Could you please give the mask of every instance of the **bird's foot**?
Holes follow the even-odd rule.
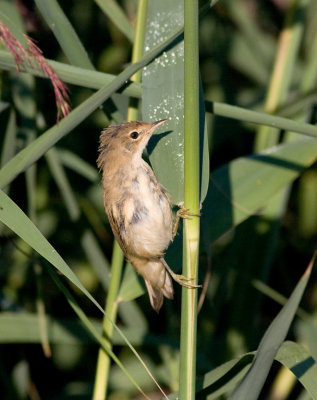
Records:
[[[179,209],[176,213],[176,219],[173,228],[173,238],[176,236],[180,219],[180,218],[185,219],[191,219],[189,218],[193,216],[200,217],[201,215],[202,214],[191,213],[189,209],[184,208],[184,203],[182,202],[176,205],[180,208]]]
[[[202,287],[202,285],[199,285],[191,283],[189,283],[195,279],[193,278],[188,278],[183,275],[174,273],[164,259],[162,259],[163,264],[170,275],[174,281],[183,286],[190,289],[194,289]]]
[[[180,208],[179,209],[176,214],[177,217],[179,218],[188,219],[192,216],[200,217],[202,215],[199,213],[191,213],[189,209],[185,208],[184,209],[184,204],[183,202],[176,205]]]
[[[190,289],[194,289],[202,287],[202,285],[199,285],[191,283],[189,283],[195,279],[193,278],[188,278],[183,275],[173,273],[171,275],[174,281],[175,281],[182,286],[183,286]]]

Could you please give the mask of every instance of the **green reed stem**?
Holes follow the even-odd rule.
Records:
[[[113,322],[116,322],[118,307],[117,299],[120,286],[124,256],[120,247],[116,241],[114,243],[112,260],[111,265],[111,276],[108,293],[106,301],[106,312],[110,317]],[[93,400],[105,400],[109,381],[110,363],[111,360],[109,354],[100,347],[98,355]],[[139,61],[143,55],[145,31],[147,11],[147,6],[148,0],[140,0],[138,9],[135,33],[135,39],[132,52],[132,63]],[[108,318],[105,318],[103,325],[103,335],[108,346],[112,348],[111,341],[114,329]],[[136,120],[138,116],[138,99],[130,99],[130,105],[128,111],[127,120]],[[136,74],[131,77],[131,81],[140,82],[142,74],[140,70]]]
[[[140,0],[138,10],[136,22],[135,35],[135,40],[133,44],[132,55],[132,63],[138,62],[143,56],[144,51],[144,47],[146,28],[146,23],[148,7],[148,0]],[[129,121],[138,120],[138,110],[139,100],[135,98],[130,98],[130,102],[128,110],[127,120]],[[142,74],[142,70],[138,70],[130,79],[131,81],[136,82],[141,82]]]
[[[61,278],[58,275],[54,268],[50,265],[48,265],[47,268],[50,275],[60,290],[65,296],[69,304],[77,315],[85,327],[89,332],[94,339],[98,342],[105,352],[109,353],[109,354],[137,390],[139,390],[145,399],[150,400],[150,399],[143,391],[132,376],[126,369],[123,363],[119,359],[113,352],[111,348],[107,345],[105,340],[101,336],[96,328],[83,311],[69,291],[63,283]]]
[[[111,264],[111,274],[109,286],[109,290],[107,295],[105,311],[114,323],[116,321],[118,305],[116,301],[121,279],[123,260],[124,258],[121,249],[115,240],[113,248],[113,252]],[[97,364],[93,396],[93,400],[102,400],[106,398],[106,396],[109,378],[110,362],[111,360],[109,354],[105,352],[102,346],[99,350]],[[103,327],[103,335],[107,347],[112,348],[111,338],[112,338],[114,328],[108,318],[104,318]]]
[[[184,199],[184,206],[194,214],[199,214],[199,68],[198,35],[198,0],[185,0],[184,49],[185,76],[184,99],[185,130],[184,171],[185,188]],[[180,363],[180,376],[179,399],[184,400],[195,399],[196,352],[197,308],[197,289],[182,288],[182,294]],[[199,218],[194,216],[184,221],[183,258],[183,274],[197,282],[198,268],[199,232],[200,223]]]

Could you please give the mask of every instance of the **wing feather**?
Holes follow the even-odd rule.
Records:
[[[120,216],[117,208],[115,207],[107,207],[106,210],[110,224],[111,227],[115,237],[122,250],[125,255],[127,255],[127,248],[125,244],[124,233],[124,226],[122,226],[123,222],[121,221],[120,220]]]

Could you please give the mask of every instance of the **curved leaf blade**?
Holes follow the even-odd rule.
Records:
[[[257,400],[277,352],[285,338],[288,332],[291,323],[294,317],[309,279],[316,256],[315,254],[307,269],[295,288],[288,301],[273,321],[265,333],[261,341],[253,363],[247,374],[230,399],[233,400]]]
[[[169,36],[167,40],[157,46],[152,50],[146,53],[140,61],[129,66],[123,71],[112,81],[104,86],[73,110],[63,119],[59,123],[48,130],[26,148],[24,149],[9,161],[0,171],[0,188],[9,183],[20,173],[29,167],[33,163],[39,159],[45,152],[78,125],[116,91],[123,86],[130,77],[150,62],[168,46],[172,44],[180,35],[180,30],[176,30],[173,34]]]
[[[305,137],[295,141],[277,146],[258,154],[239,158],[216,170],[212,173],[208,192],[202,213],[201,222],[204,228],[210,234],[212,242],[229,230],[260,210],[274,194],[298,177],[303,170],[313,164],[317,157],[317,140]]]
[[[286,341],[280,348],[275,358],[278,361],[286,367],[293,372],[296,377],[301,383],[310,395],[312,399],[317,400],[317,366],[316,361],[310,354],[305,347],[301,345],[290,341]]]
[[[97,306],[102,313],[104,313],[103,309],[82,284],[74,273],[58,253],[21,209],[0,189],[0,221],[10,228],[14,232],[19,236],[39,254],[53,265],[64,275],[81,291]]]
[[[48,26],[52,31],[71,63],[87,69],[92,69],[94,68],[90,60],[86,51],[73,27],[56,0],[45,1],[43,0],[34,0],[39,10],[46,22]]]
[[[101,0],[94,0],[95,2],[100,8],[109,18],[116,27],[132,42],[134,38],[134,29],[131,25],[128,19],[116,1],[110,0],[105,1]]]

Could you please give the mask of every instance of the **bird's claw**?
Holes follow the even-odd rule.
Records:
[[[172,235],[173,239],[176,236],[180,219],[180,218],[185,219],[190,219],[191,216],[195,216],[199,217],[201,216],[200,212],[199,214],[191,213],[189,210],[189,209],[184,208],[184,203],[182,202],[176,205],[180,208],[179,209],[176,213],[176,218],[173,226]]]
[[[199,288],[202,286],[200,285],[199,285],[188,283],[194,280],[194,278],[188,278],[183,275],[177,274],[173,274],[172,277],[174,280],[182,286],[192,289]]]
[[[196,278],[188,278],[183,275],[179,274],[177,274],[174,272],[172,270],[163,258],[161,260],[167,271],[169,273],[173,280],[174,280],[182,286],[183,286],[190,289],[194,289],[202,287],[203,286],[199,285],[188,283],[194,280]]]
[[[201,215],[200,213],[196,214],[197,213],[191,213],[189,209],[185,208],[184,209],[184,204],[183,202],[176,205],[180,208],[179,209],[176,214],[178,218],[189,219],[190,219],[191,216],[195,216],[200,217]]]

